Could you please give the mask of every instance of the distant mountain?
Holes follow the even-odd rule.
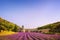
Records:
[[[22,27],[20,27],[17,25],[4,19],[3,20],[0,16],[0,31],[3,30],[12,31],[16,32]]]
[[[60,34],[60,22],[56,22],[54,23],[48,24],[41,27],[36,28],[39,30],[42,29],[50,29],[51,32],[59,32]]]

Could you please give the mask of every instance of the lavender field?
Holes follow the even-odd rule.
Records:
[[[17,34],[10,35],[4,36],[0,36],[0,40],[60,40],[60,35],[56,35],[55,33],[55,35],[51,34],[52,35],[48,34],[45,34],[32,32],[33,33],[29,32],[31,33],[27,32],[23,33],[25,32],[20,32]]]

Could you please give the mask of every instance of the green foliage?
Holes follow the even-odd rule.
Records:
[[[8,21],[1,18],[0,19],[0,31],[3,30],[12,31],[16,32],[20,29],[17,28],[20,28],[18,25],[14,24],[13,23]]]
[[[15,27],[11,30],[17,32],[19,28],[18,28],[16,24]]]
[[[50,32],[56,33],[56,32],[60,33],[60,22],[55,22],[57,23],[48,24],[44,26],[36,28],[39,30],[42,29],[50,29]]]

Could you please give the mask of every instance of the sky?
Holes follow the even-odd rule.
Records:
[[[20,26],[24,25],[25,28],[35,28],[40,27],[47,24],[55,22],[60,21],[60,1],[58,0],[0,0],[0,17],[1,17],[7,20],[16,24]]]

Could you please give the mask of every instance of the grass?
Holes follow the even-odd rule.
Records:
[[[9,35],[16,34],[16,32],[8,31],[2,31],[4,32],[0,32],[0,36]]]

